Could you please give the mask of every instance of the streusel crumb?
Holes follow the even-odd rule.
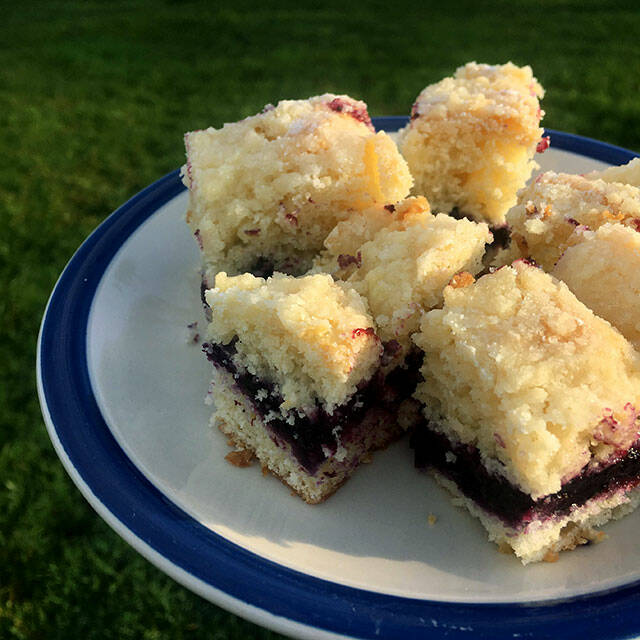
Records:
[[[421,313],[442,304],[442,290],[456,274],[462,271],[477,273],[482,269],[482,259],[486,243],[491,242],[492,236],[486,224],[474,222],[466,219],[458,220],[444,214],[432,215],[426,198],[412,197],[394,205],[393,210],[378,208],[361,214],[355,227],[349,222],[339,223],[325,243],[327,249],[316,265],[333,271],[334,277],[343,277],[366,298],[378,328],[378,333],[383,341],[395,340],[406,349],[410,344],[410,335],[418,329]],[[355,264],[339,267],[345,251],[356,258]]]
[[[413,104],[410,122],[398,137],[399,148],[407,161],[415,181],[412,193],[426,195],[435,211],[449,212],[456,207],[463,213],[496,226],[504,225],[506,212],[515,204],[517,191],[523,186],[536,166],[533,157],[537,149],[542,152],[549,144],[539,146],[543,133],[539,123],[543,113],[538,102],[544,93],[529,67],[518,67],[510,63],[503,65],[477,64],[473,62],[458,69],[454,75],[424,89]]]
[[[549,171],[540,175],[526,188],[521,191],[518,198],[518,205],[509,212],[507,220],[512,232],[512,239],[519,247],[523,256],[530,257],[549,272],[569,245],[578,239],[573,232],[580,227],[595,230],[604,224],[617,222],[636,229],[640,223],[640,189],[627,184],[607,182],[601,179],[592,179],[582,176]]]
[[[305,100],[285,100],[259,114],[217,129],[211,128],[185,134],[187,161],[182,170],[182,180],[189,190],[188,222],[197,240],[210,276],[217,271],[236,273],[250,270],[260,258],[283,272],[302,273],[307,269],[326,236],[338,221],[374,204],[397,201],[407,195],[412,185],[410,173],[394,142],[384,133],[375,133],[364,103],[345,96],[326,94]]]
[[[636,348],[640,351],[640,233],[625,225],[608,223],[593,231],[578,228],[570,239],[571,246],[565,251],[552,272],[555,276],[564,281],[575,295],[596,314],[608,321],[620,331]]]
[[[284,401],[282,409],[312,407],[317,399],[329,410],[345,401],[355,391],[357,383],[369,379],[378,366],[382,349],[364,299],[350,285],[334,282],[329,275],[320,274],[297,278],[277,273],[267,280],[247,274],[232,277],[220,272],[215,281],[215,288],[206,292],[206,299],[211,308],[212,318],[208,330],[208,341],[225,345],[237,338],[235,362],[240,370],[246,369],[255,376],[277,384]]]

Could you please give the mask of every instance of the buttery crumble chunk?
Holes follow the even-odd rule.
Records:
[[[248,370],[253,376],[276,383],[284,401],[281,409],[309,409],[317,400],[329,411],[352,395],[358,383],[369,379],[379,365],[381,346],[365,301],[350,285],[334,282],[329,275],[320,274],[296,278],[278,273],[266,280],[246,274],[229,278],[224,272],[217,275],[214,288],[206,292],[206,299],[211,308],[212,316],[208,331],[208,341],[226,345],[237,339],[234,360],[238,368]]]
[[[411,344],[410,335],[418,329],[421,313],[442,304],[442,290],[457,273],[464,271],[474,274],[481,270],[485,245],[493,239],[487,225],[464,219],[458,220],[444,214],[432,215],[425,197],[411,197],[394,205],[393,210],[379,208],[361,213],[353,226],[350,221],[339,223],[324,243],[327,249],[316,266],[334,267],[333,276],[344,278],[367,299],[378,329],[378,334],[384,342],[395,340],[406,350]],[[341,267],[340,258],[345,252],[357,256],[357,262]]]
[[[518,67],[512,64],[490,65],[472,62],[456,70],[454,75],[427,87],[421,92],[413,105],[410,122],[398,135],[398,145],[409,166],[415,181],[412,193],[426,195],[435,211],[450,212],[454,207],[478,220],[498,226],[504,225],[506,212],[516,203],[516,194],[537,166],[533,159],[536,149],[543,151],[543,131],[539,125],[543,113],[538,102],[545,92],[533,75],[530,66]]]
[[[531,184],[519,193],[518,205],[509,212],[507,220],[512,232],[512,237],[521,251],[549,272],[569,245],[580,238],[573,232],[580,227],[595,230],[606,223],[617,223],[637,229],[640,224],[640,189],[631,185],[613,182],[606,182],[600,178],[590,179],[584,176],[560,173],[550,171],[539,175]]]
[[[633,344],[636,349],[640,350],[640,233],[624,225],[607,223],[593,231],[577,228],[568,247],[554,268],[553,275],[565,282],[578,299],[598,315],[611,323]]]

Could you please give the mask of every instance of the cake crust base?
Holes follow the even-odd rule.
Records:
[[[501,520],[482,509],[460,491],[455,483],[437,471],[432,471],[436,481],[453,495],[453,503],[468,510],[473,516],[477,517],[488,532],[489,539],[497,544],[501,551],[512,550],[523,564],[542,561],[555,561],[560,551],[573,550],[579,546],[601,541],[604,535],[596,529],[611,520],[620,519],[634,510],[640,503],[640,486],[629,488],[621,488],[605,496],[597,496],[572,510],[568,515],[533,521],[521,530],[506,526]]]
[[[317,504],[327,499],[347,480],[356,468],[373,451],[382,449],[401,437],[406,432],[390,413],[374,407],[341,442],[338,452],[325,460],[313,474],[308,473],[297,461],[293,454],[291,445],[269,429],[268,425],[257,412],[250,399],[235,387],[233,375],[214,366],[211,394],[215,410],[211,418],[211,425],[218,428],[238,450],[251,452],[265,469],[269,471],[309,504]]]

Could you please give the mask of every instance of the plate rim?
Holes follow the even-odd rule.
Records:
[[[466,635],[473,629],[476,637],[498,640],[535,633],[536,637],[570,637],[578,627],[604,638],[629,638],[640,631],[634,615],[640,603],[640,580],[611,589],[563,599],[505,603],[461,603],[419,599],[379,593],[324,580],[284,566],[260,556],[207,529],[170,500],[127,458],[99,411],[90,382],[87,360],[87,326],[92,302],[107,267],[126,240],[161,207],[184,191],[177,168],[133,196],[99,225],[79,247],[59,277],[46,306],[38,338],[36,364],[38,393],[46,427],[55,449],[70,477],[97,513],[140,554],[184,586],[233,613],[279,632],[303,638],[332,638],[417,637],[448,638]],[[635,152],[586,137],[547,129],[554,147],[611,164],[621,164],[639,156]],[[373,117],[375,128],[393,132],[408,122],[407,116]]]

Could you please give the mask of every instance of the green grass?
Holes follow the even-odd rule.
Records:
[[[640,15],[636,2],[540,1],[479,3],[444,4],[397,1],[354,6],[345,13],[342,2],[276,3],[237,0],[234,4],[162,2],[23,2],[4,7],[0,35],[0,268],[2,329],[0,347],[0,638],[263,638],[276,637],[195,597],[151,566],[126,545],[92,512],[65,474],[46,436],[36,398],[34,368],[38,325],[50,290],[69,257],[91,230],[124,200],[183,161],[182,133],[188,130],[239,119],[278,99],[303,97],[327,91],[345,92],[368,101],[372,115],[406,114],[419,90],[470,60],[530,64],[547,91],[545,125],[640,150]]]

